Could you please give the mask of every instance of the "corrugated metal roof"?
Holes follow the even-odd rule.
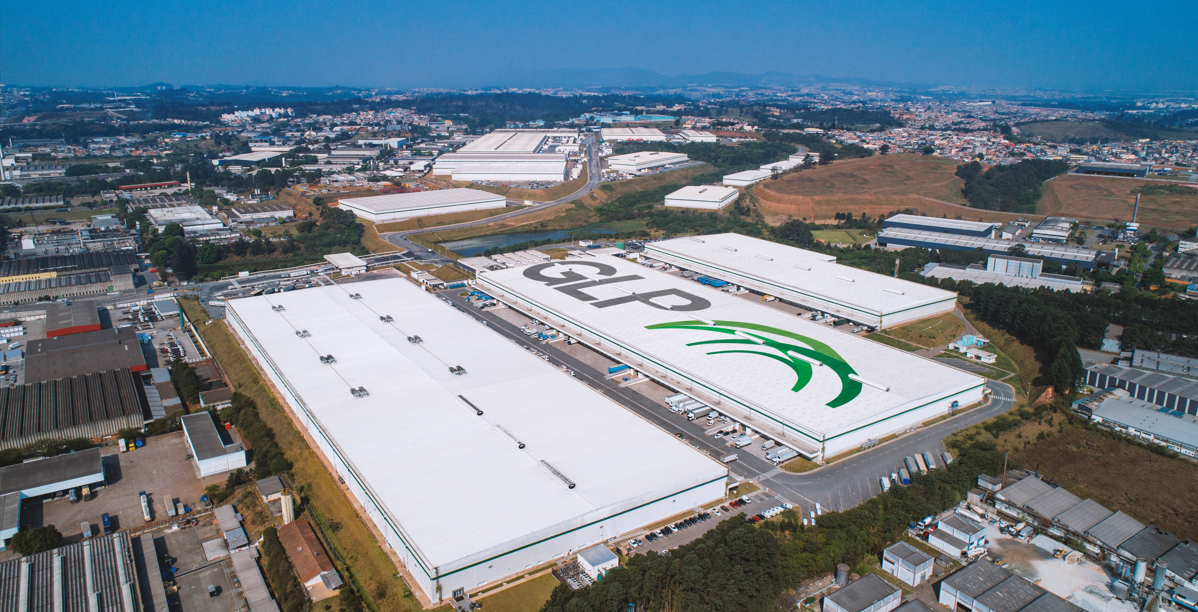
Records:
[[[1089,530],[1085,534],[1107,547],[1112,549],[1116,548],[1126,540],[1144,529],[1144,525],[1121,511],[1118,511]]]
[[[974,599],[1007,579],[1012,575],[1004,569],[987,560],[978,560],[945,578],[942,583],[951,587],[958,592]]]
[[[251,612],[280,612],[276,602],[272,599],[262,574],[256,562],[257,554],[257,549],[251,548],[230,555],[235,570],[239,579]]]
[[[1051,519],[1077,505],[1082,502],[1081,498],[1071,493],[1063,487],[1058,487],[1030,501],[1027,505],[1031,510],[1043,517]]]
[[[1119,544],[1119,551],[1135,558],[1144,560],[1151,563],[1155,561],[1179,543],[1179,539],[1165,532],[1153,524]]]
[[[117,419],[145,419],[150,411],[140,384],[128,368],[3,388],[0,388],[0,440],[13,439],[42,434],[49,434],[67,428]]]
[[[1158,569],[1163,562],[1169,571],[1188,581],[1192,581],[1198,577],[1198,546],[1194,542],[1186,541],[1175,546],[1157,560]]]
[[[180,419],[197,461],[201,461],[244,451],[241,444],[226,439],[226,436],[216,425],[210,412],[205,411],[186,415]]]
[[[146,368],[146,359],[135,331],[131,328],[97,330],[30,341],[26,346],[26,359],[25,380],[31,383],[64,378],[108,370],[127,368],[138,371]]]
[[[1032,500],[1053,490],[1051,486],[1035,477],[1028,477],[1014,484],[1007,486],[995,494],[997,498],[1016,506],[1027,506]]]
[[[95,610],[88,602],[94,597],[99,610],[119,612],[142,612],[140,593],[130,539],[127,531],[104,535],[51,550],[0,563],[0,612],[17,612],[20,591],[26,590],[28,610],[58,610],[55,599],[61,597],[61,609],[68,612]],[[21,575],[27,576],[28,583],[22,584]],[[22,566],[26,564],[30,565],[23,573]]]
[[[1055,517],[1054,520],[1077,533],[1083,534],[1088,530],[1112,515],[1112,512],[1091,499],[1086,499]]]
[[[1013,575],[976,598],[977,602],[983,604],[993,612],[1017,612],[1047,592],[1043,589],[1021,577]]]
[[[826,597],[848,612],[860,612],[901,590],[875,574],[869,573],[856,581]]]

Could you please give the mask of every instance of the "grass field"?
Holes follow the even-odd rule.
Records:
[[[884,332],[890,336],[912,343],[928,347],[934,347],[945,345],[954,340],[965,330],[964,323],[953,314],[948,314],[937,317],[926,319],[898,327],[889,328]]]
[[[849,229],[844,230],[816,230],[811,232],[816,240],[832,244],[864,244],[872,240],[875,234],[863,230]]]
[[[361,242],[371,253],[382,253],[403,251],[404,250],[389,243],[379,237],[375,226],[365,222],[359,222],[365,227],[365,231],[362,236]]]
[[[788,472],[795,473],[801,473],[813,470],[819,467],[819,464],[803,458],[799,457],[788,462],[782,464],[778,467]]]
[[[488,612],[537,612],[548,599],[553,590],[560,583],[550,572],[546,574],[484,597],[480,600]]]
[[[1040,468],[1045,476],[1063,484],[1073,493],[1083,498],[1091,498],[1111,510],[1121,510],[1145,524],[1155,524],[1176,537],[1184,539],[1198,537],[1198,464],[1182,459],[1167,458],[1099,431],[1058,425],[1065,415],[1056,415],[1057,428],[1034,423],[1018,432],[1009,432],[1004,439],[1021,434],[1023,438],[1015,438],[1017,450],[1012,451],[1011,460],[1028,469]],[[1046,439],[1039,439],[1038,430],[1051,433]]]
[[[1033,348],[1005,332],[998,330],[979,320],[966,309],[965,314],[968,321],[981,335],[990,340],[990,344],[982,349],[996,354],[996,366],[1001,369],[1016,373],[1018,375],[1003,381],[1017,388],[1017,406],[1022,402],[1026,402],[1028,396],[1035,397],[1044,390],[1045,386],[1035,384],[1041,378],[1041,364],[1037,359]]]
[[[445,265],[430,273],[435,277],[446,282],[452,282],[470,279],[471,275],[458,268],[451,265]]]
[[[257,403],[261,419],[270,427],[286,457],[293,463],[292,477],[306,501],[307,510],[323,527],[337,553],[348,565],[348,578],[358,585],[363,598],[376,611],[417,611],[421,607],[412,599],[406,586],[396,575],[395,566],[358,515],[340,487],[296,428],[231,332],[223,321],[211,321],[196,300],[180,300],[186,313],[201,334],[237,392],[247,395]]]
[[[768,223],[779,224],[791,219],[833,223],[836,212],[850,212],[857,216],[864,214],[874,217],[903,209],[913,209],[926,215],[971,220],[1005,221],[1015,219],[1015,215],[966,208],[961,192],[963,181],[954,175],[957,164],[954,160],[930,156],[903,154],[836,161],[829,165],[787,174],[776,180],[768,180],[753,188],[752,193],[759,199],[759,208]]]
[[[1023,134],[1031,136],[1039,136],[1049,140],[1059,142],[1068,140],[1072,138],[1101,138],[1113,140],[1135,140],[1136,138],[1114,129],[1109,128],[1101,123],[1094,121],[1041,121],[1019,124],[1018,127]],[[1187,140],[1195,138],[1194,131],[1163,131],[1160,135],[1172,139]]]
[[[1130,221],[1135,203],[1135,190],[1147,186],[1162,184],[1155,182],[1108,177],[1065,175],[1045,184],[1043,197],[1040,204],[1040,212],[1049,215],[1063,215],[1081,219]],[[1150,194],[1142,196],[1137,219],[1142,225],[1181,229],[1193,227],[1195,223],[1195,212],[1198,208],[1198,188],[1176,194]]]
[[[887,335],[883,332],[876,332],[864,336],[871,340],[902,350],[912,352],[921,350],[921,348],[899,339]]]

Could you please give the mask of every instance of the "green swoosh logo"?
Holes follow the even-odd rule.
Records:
[[[841,393],[826,405],[835,409],[857,398],[862,390],[862,384],[849,378],[849,374],[856,374],[855,370],[830,346],[812,338],[781,329],[750,323],[716,320],[714,326],[697,321],[679,321],[646,326],[648,330],[665,329],[688,329],[735,336],[737,331],[751,330],[759,333],[749,335],[761,340],[763,345],[741,337],[704,340],[686,344],[689,346],[722,345],[745,345],[749,347],[768,348],[774,351],[732,349],[712,351],[708,355],[743,353],[759,355],[779,361],[790,367],[796,375],[796,381],[792,388],[792,392],[800,392],[810,381],[813,374],[812,364],[792,356],[788,352],[796,353],[823,364],[837,374],[841,382]],[[776,337],[796,341],[798,345]]]

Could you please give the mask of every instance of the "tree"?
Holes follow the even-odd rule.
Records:
[[[164,239],[174,237],[180,237],[184,236],[184,229],[180,223],[169,223],[163,230],[161,235]]]
[[[179,238],[173,245],[171,256],[172,269],[178,278],[185,281],[191,279],[197,271],[197,260],[196,247],[192,244]]]
[[[1162,269],[1154,267],[1145,270],[1141,276],[1141,280],[1144,286],[1149,288],[1154,287],[1165,287],[1167,282],[1166,277]]]
[[[881,155],[887,155],[890,151],[891,148],[889,144],[884,143],[880,148],[879,150]]]
[[[197,260],[199,264],[208,265],[217,263],[221,258],[221,251],[219,246],[214,244],[204,244],[197,249]]]
[[[1015,244],[1007,249],[1007,253],[1012,256],[1017,257],[1027,257],[1028,255],[1025,245],[1021,244]]]
[[[820,151],[819,156],[818,165],[827,165],[832,163],[835,156],[834,152],[828,149]]]
[[[804,157],[802,163],[802,167],[805,169],[809,169],[815,167],[817,164],[816,159],[808,152]]]
[[[190,403],[197,403],[201,386],[198,377],[195,372],[186,361],[180,360],[173,360],[169,366],[170,378],[181,398]]]
[[[937,150],[931,145],[925,145],[922,150],[922,154],[926,156],[933,155]]]
[[[165,249],[154,251],[151,255],[151,262],[155,268],[159,270],[160,275],[165,274],[165,267],[167,266],[169,259],[169,254]]]
[[[806,223],[796,220],[791,220],[779,227],[776,231],[777,237],[781,240],[793,243],[801,247],[808,247],[814,244],[814,239],[812,231]]]
[[[11,550],[23,556],[27,556],[56,548],[62,541],[62,535],[53,524],[35,528],[23,528],[14,535],[9,546]]]

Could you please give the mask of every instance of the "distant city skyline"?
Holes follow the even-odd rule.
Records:
[[[339,3],[313,0],[251,3],[186,3],[178,1],[101,3],[68,0],[52,3],[6,0],[0,4],[0,84],[73,87],[120,87],[162,82],[174,84],[319,87],[328,86],[406,88],[652,86],[675,83],[678,75],[720,74],[730,80],[770,73],[892,84],[1007,89],[1031,88],[1062,91],[1164,93],[1198,91],[1198,13],[1190,2],[1170,1],[1154,4],[1151,10],[1127,10],[1126,3],[1009,1],[1000,3],[930,1],[915,5],[870,1],[852,3],[760,2],[742,5],[706,1],[643,3],[615,1],[600,4],[467,2],[439,7],[382,2]]]

